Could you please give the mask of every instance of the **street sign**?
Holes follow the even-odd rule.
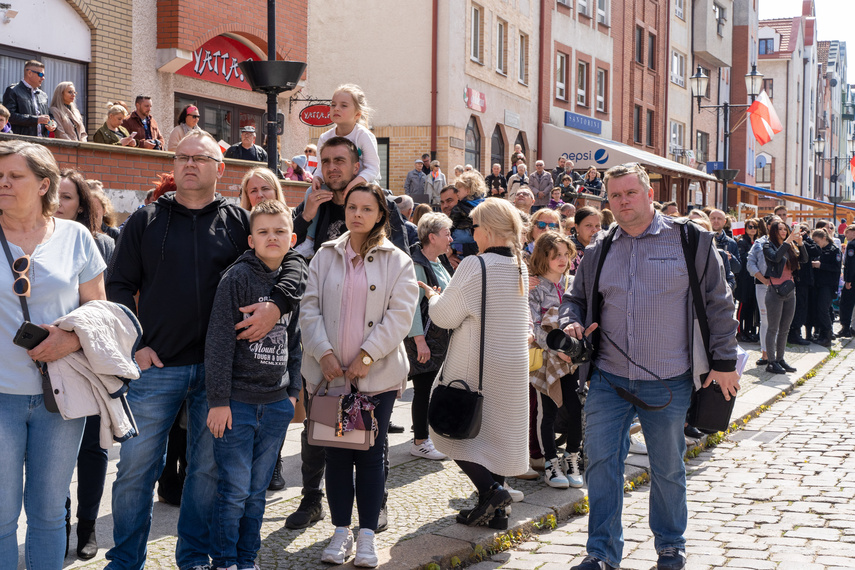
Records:
[[[284,131],[284,114],[280,113],[277,113],[276,126],[276,132],[277,136],[281,136]],[[263,133],[266,134],[267,133],[268,113],[262,113],[262,119],[261,123],[263,126]]]

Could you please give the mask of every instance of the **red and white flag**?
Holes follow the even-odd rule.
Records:
[[[764,145],[772,140],[773,136],[784,129],[765,90],[763,90],[758,97],[751,105],[748,109],[752,130],[756,139],[760,145]]]
[[[741,222],[732,222],[731,227],[732,234],[734,237],[744,235],[745,231],[745,222],[739,221]]]

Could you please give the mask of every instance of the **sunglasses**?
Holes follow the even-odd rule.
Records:
[[[755,225],[747,225],[746,224],[745,229],[757,229],[757,226]]]
[[[27,71],[29,71],[32,73],[36,74],[38,77],[43,78],[45,77],[45,73],[43,72],[38,72],[31,69]]]
[[[186,116],[198,119],[200,118],[200,115],[188,115]]]
[[[15,295],[20,296],[30,297],[31,289],[31,283],[27,276],[30,268],[30,255],[25,255],[13,261],[12,268],[17,276],[13,284],[13,291]]]
[[[549,223],[542,221],[537,221],[536,223],[535,221],[535,226],[540,229],[544,229],[548,228],[551,229],[557,229],[559,228],[559,224],[553,222]]]

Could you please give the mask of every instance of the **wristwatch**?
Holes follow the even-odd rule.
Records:
[[[367,366],[370,366],[374,361],[372,357],[364,350],[361,350],[362,356],[362,363]]]

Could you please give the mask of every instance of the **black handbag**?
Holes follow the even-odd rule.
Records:
[[[55,397],[48,370],[47,363],[34,361],[36,367],[39,371],[41,377],[43,394],[43,402],[47,411],[53,413],[59,413],[58,406]],[[14,261],[10,250],[2,227],[0,227],[0,239],[11,270],[13,275],[14,280],[17,276],[14,269]],[[21,304],[24,320],[30,322],[30,316],[25,296],[20,295],[19,298]]]
[[[480,433],[483,405],[482,385],[483,381],[484,347],[486,304],[486,265],[482,258],[478,256],[482,271],[481,330],[480,339],[479,372],[478,390],[473,392],[465,380],[454,380],[444,385],[441,371],[439,384],[435,387],[431,395],[428,410],[428,423],[435,433],[446,438],[463,440],[475,438]],[[460,388],[452,387],[458,383]]]
[[[778,285],[770,284],[770,285],[777,295],[782,298],[786,298],[795,288],[795,284],[793,280],[787,280]]]

